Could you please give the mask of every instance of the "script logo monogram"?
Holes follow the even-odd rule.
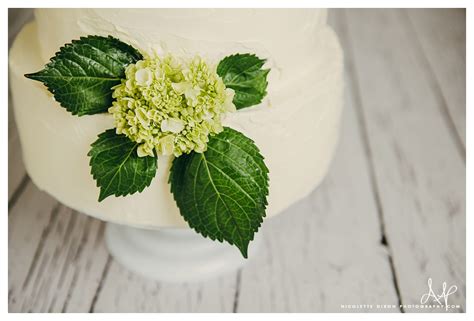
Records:
[[[435,293],[433,289],[432,288],[432,280],[430,277],[428,280],[428,292],[422,295],[420,302],[422,304],[423,304],[427,303],[429,299],[433,300],[440,305],[444,305],[444,306],[447,312],[448,310],[448,297],[456,292],[458,288],[457,287],[456,285],[452,285],[451,287],[447,288],[447,286],[446,282],[443,282],[442,287],[442,291],[439,295]]]

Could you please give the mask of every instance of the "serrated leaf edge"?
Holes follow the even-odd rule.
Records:
[[[222,237],[210,234],[203,231],[197,230],[195,224],[193,224],[185,215],[181,215],[182,217],[194,231],[200,234],[204,237],[207,237],[214,241],[218,241],[222,243],[225,241],[231,245],[235,245],[239,250],[242,254],[244,258],[248,258],[248,247],[250,242],[254,240],[256,234],[260,228],[263,221],[264,217],[266,217],[266,208],[268,204],[267,199],[269,192],[269,177],[268,175],[269,171],[267,166],[263,161],[265,158],[260,152],[254,141],[240,132],[233,129],[229,127],[224,127],[226,128],[239,133],[244,137],[256,147],[257,147],[258,155],[252,155],[247,152],[243,150],[237,145],[233,144],[236,146],[248,155],[252,157],[256,156],[261,159],[265,170],[263,173],[266,177],[264,188],[264,202],[260,205],[262,206],[263,214],[258,220],[258,224],[254,227],[252,236],[245,245],[245,249],[242,249],[233,242],[229,240],[226,240]],[[168,180],[168,182],[170,185],[171,192],[176,203],[178,203],[178,193],[175,193],[177,187],[173,182],[173,176],[176,175],[174,167],[177,166],[176,159],[172,163],[170,170],[170,174]],[[178,207],[179,210],[181,214],[181,209]],[[213,137],[220,136],[218,134]],[[202,154],[200,153],[194,153],[197,154]]]
[[[104,200],[106,198],[110,196],[123,197],[137,193],[141,193],[144,189],[150,186],[153,180],[152,178],[149,183],[145,182],[143,187],[141,187],[134,192],[130,193],[114,193],[104,196],[103,195],[103,189],[99,184],[97,178],[98,176],[93,172],[92,161],[101,153],[93,155],[92,148],[87,154],[90,158],[89,162],[90,170],[91,168],[90,173],[95,181],[96,183],[96,187],[98,187],[100,191],[98,201],[100,202]],[[98,135],[98,139],[89,146],[93,147],[103,135],[105,135],[110,131],[114,131],[115,133],[115,129],[112,128],[105,131]],[[128,159],[132,153],[137,147],[139,143],[136,143],[130,152],[130,153],[127,158]]]

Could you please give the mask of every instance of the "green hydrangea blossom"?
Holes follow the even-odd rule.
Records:
[[[189,60],[181,60],[169,55],[164,57],[148,57],[126,67],[126,77],[121,83],[113,88],[113,106],[108,110],[114,117],[117,134],[124,134],[130,139],[140,144],[137,150],[139,156],[154,156],[154,150],[164,155],[173,155],[177,157],[184,153],[197,152],[202,152],[206,150],[209,135],[217,134],[223,130],[221,120],[223,113],[235,111],[235,107],[233,103],[234,92],[231,88],[226,88],[221,78],[217,75],[215,66],[211,66],[198,56]]]

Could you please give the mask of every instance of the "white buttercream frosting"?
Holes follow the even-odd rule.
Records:
[[[343,78],[342,54],[336,35],[326,24],[327,11],[321,9],[53,9],[36,9],[36,21],[26,25],[17,38],[10,52],[11,84],[15,114],[20,136],[26,169],[37,186],[46,191],[68,206],[101,219],[126,224],[151,228],[165,226],[185,226],[169,190],[168,179],[171,157],[159,156],[157,174],[150,187],[143,192],[125,197],[110,197],[100,203],[96,201],[99,191],[90,174],[88,151],[99,133],[113,127],[113,118],[107,114],[79,117],[73,116],[58,104],[42,84],[24,78],[24,74],[40,70],[62,45],[85,35],[112,35],[144,51],[182,55],[200,54],[216,62],[228,54],[251,52],[268,59],[266,67],[270,68],[268,94],[260,105],[229,114],[223,124],[240,131],[254,140],[263,154],[270,173],[270,185],[267,216],[275,215],[306,195],[319,184],[326,173],[337,141],[342,103]]]

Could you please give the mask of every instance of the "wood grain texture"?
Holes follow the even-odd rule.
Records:
[[[37,261],[37,252],[42,250],[44,240],[49,233],[47,227],[50,220],[51,214],[57,205],[56,201],[40,192],[34,187],[32,183],[28,183],[22,196],[20,201],[10,210],[9,217],[8,235],[9,239],[9,311],[23,311],[21,305],[26,298],[23,288],[29,281],[31,273],[31,268]]]
[[[97,297],[97,301],[92,308],[92,312],[232,312],[236,289],[236,277],[235,273],[205,282],[186,284],[170,284],[151,281],[131,273],[116,262],[112,260],[110,269],[104,279],[103,286]]]
[[[460,140],[461,147],[465,154],[466,138],[466,11],[462,9],[416,9],[412,10],[404,10],[404,14],[409,21],[407,21],[408,27],[412,29],[417,41],[420,45],[419,53],[428,65],[428,75],[433,92],[437,95],[439,100],[448,120],[453,123],[455,140]]]
[[[23,197],[31,202],[18,202],[11,212],[9,226],[9,253],[10,257],[9,270],[9,306],[10,312],[83,312],[89,310],[101,279],[103,270],[109,257],[103,242],[103,233],[104,223],[73,211],[38,190],[29,182]]]
[[[412,10],[357,10],[332,10],[330,22],[339,34],[345,52],[347,77],[346,102],[340,145],[329,173],[322,185],[305,199],[263,225],[264,245],[260,256],[252,259],[242,271],[205,282],[190,284],[167,284],[148,281],[124,269],[109,256],[103,241],[104,223],[73,211],[37,189],[24,173],[14,120],[9,117],[9,303],[9,312],[344,312],[340,304],[390,304],[396,306],[383,312],[416,312],[420,310],[398,307],[398,303],[415,305],[427,290],[427,278],[433,278],[434,286],[439,289],[443,281],[460,287],[449,303],[465,306],[465,81],[465,49],[462,39],[465,33],[465,15],[462,11]],[[360,308],[355,311],[377,311],[377,309]]]
[[[443,103],[429,85],[427,65],[419,61],[414,34],[404,27],[403,11],[397,10],[354,10],[345,13],[346,25],[341,35],[346,46],[346,53],[355,72],[353,81],[360,92],[360,105],[370,147],[369,156],[372,162],[388,242],[392,249],[396,274],[399,282],[402,302],[406,304],[418,303],[422,294],[427,291],[427,280],[431,277],[439,288],[444,281],[458,286],[459,290],[451,300],[465,307],[465,167],[449,128],[448,121],[440,111],[439,105]]]

